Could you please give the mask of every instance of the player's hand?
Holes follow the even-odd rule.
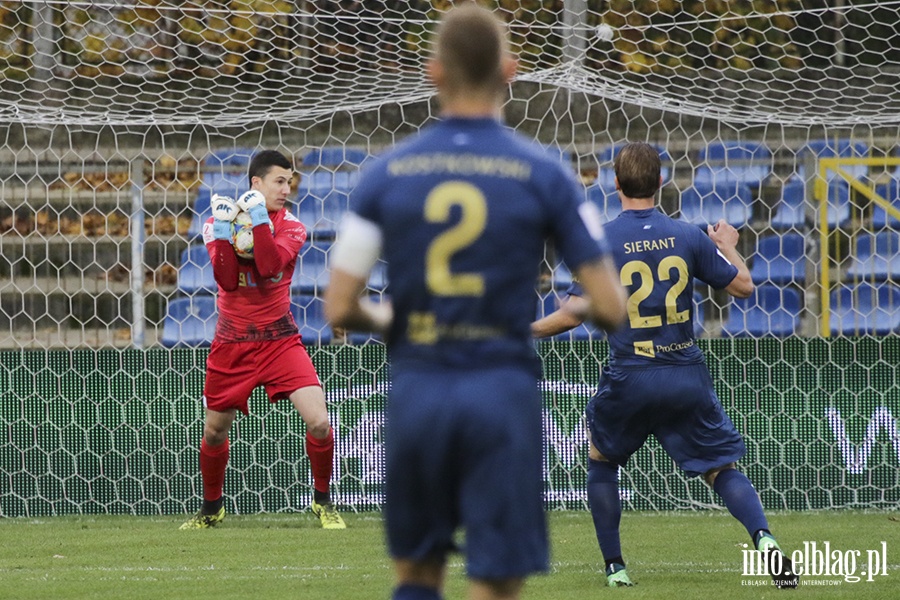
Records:
[[[719,249],[726,248],[736,248],[739,238],[739,233],[736,228],[729,224],[724,219],[720,219],[715,225],[708,225],[707,230],[708,235]]]
[[[256,190],[250,190],[241,195],[237,201],[237,208],[246,212],[250,215],[254,227],[258,225],[271,223],[266,207],[266,200],[263,194]]]
[[[232,198],[222,195],[214,194],[211,199],[212,215],[216,221],[222,221],[230,223],[235,219],[239,211],[235,202]]]

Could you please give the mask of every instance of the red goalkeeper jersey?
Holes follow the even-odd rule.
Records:
[[[290,314],[290,285],[298,254],[307,238],[305,226],[285,208],[268,214],[274,227],[273,238],[281,261],[287,260],[280,272],[273,277],[264,278],[260,274],[254,259],[237,259],[238,287],[231,292],[219,286],[217,304],[219,315],[215,339],[222,342],[257,341],[280,338],[297,334],[297,327]],[[216,265],[216,252],[223,247],[213,243],[212,228],[213,219],[209,218],[203,230],[204,240],[212,261]],[[224,245],[225,251],[234,251],[229,247]]]

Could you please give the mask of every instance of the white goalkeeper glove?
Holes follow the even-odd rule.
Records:
[[[237,206],[233,199],[229,197],[216,194],[211,197],[211,206],[214,219],[213,230],[214,238],[218,239],[231,240],[232,234],[232,223],[236,217],[239,211]]]
[[[263,224],[271,224],[266,207],[266,201],[264,195],[260,192],[256,190],[250,190],[241,195],[236,202],[237,208],[246,212],[250,215],[253,227]]]

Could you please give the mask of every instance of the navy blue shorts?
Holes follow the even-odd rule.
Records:
[[[623,466],[653,433],[663,448],[688,476],[699,476],[710,470],[735,462],[744,456],[746,449],[741,436],[719,402],[707,366],[698,364],[638,369],[618,369],[604,368],[597,393],[589,402],[586,411],[588,426],[594,446],[609,460]]]
[[[434,559],[442,560],[455,549],[454,534],[459,527],[465,528],[465,553],[468,577],[480,579],[518,578],[549,569],[548,537],[543,501],[541,399],[534,371],[510,367],[475,370],[440,370],[394,371],[387,406],[385,440],[386,477],[384,513],[389,551],[394,558],[418,561]]]

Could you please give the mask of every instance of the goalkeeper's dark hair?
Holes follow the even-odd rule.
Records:
[[[275,150],[264,150],[255,154],[251,160],[248,169],[248,181],[251,183],[254,177],[264,178],[273,167],[281,167],[289,170],[293,170],[293,166],[290,160],[281,153]]]
[[[642,199],[654,197],[660,186],[661,161],[658,151],[648,143],[636,142],[627,144],[620,149],[614,160],[614,169],[621,192],[628,198]]]

